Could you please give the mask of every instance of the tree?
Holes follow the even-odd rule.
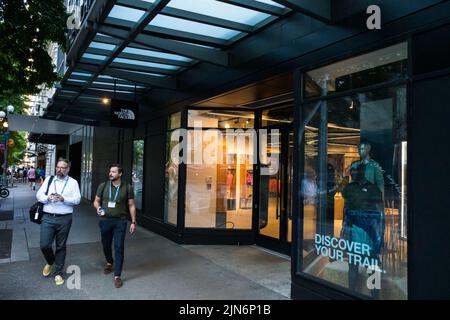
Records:
[[[47,50],[51,43],[57,43],[61,48],[65,49],[66,33],[66,22],[68,17],[63,0],[0,0],[0,110],[6,111],[6,106],[10,104],[15,107],[15,114],[24,114],[25,107],[23,95],[37,94],[45,87],[51,87],[58,79],[58,75],[55,71],[51,58]],[[26,150],[26,132],[11,132],[11,137],[14,141],[14,147],[8,149],[8,161],[10,165],[19,163]]]
[[[48,45],[53,42],[58,44],[63,48],[65,47],[66,31],[66,21],[68,16],[65,11],[64,0],[0,0],[0,97],[12,97],[27,94],[36,94],[45,86],[51,86],[58,80],[58,76],[54,69],[51,58],[47,51]]]
[[[27,137],[25,132],[10,132],[10,138],[14,140],[14,145],[12,148],[8,148],[8,165],[12,165],[20,163],[24,156],[24,154],[27,148]],[[25,102],[23,97],[19,96],[10,97],[6,98],[0,96],[0,111],[6,111],[7,106],[11,104],[15,107],[14,114],[24,114],[27,107],[26,108]]]

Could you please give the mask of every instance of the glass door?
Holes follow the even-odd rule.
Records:
[[[258,238],[262,241],[261,245],[267,245],[273,249],[288,253],[292,235],[292,185],[293,163],[293,149],[294,145],[292,127],[289,125],[285,126],[274,126],[267,128],[267,143],[260,141],[260,145],[264,150],[264,145],[267,145],[267,159],[262,158],[260,164],[259,191],[258,222]]]

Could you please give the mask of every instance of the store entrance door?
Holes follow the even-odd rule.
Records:
[[[294,137],[291,125],[267,127],[267,151],[270,155],[270,159],[269,163],[260,162],[259,175],[259,205],[257,210],[258,220],[257,244],[285,254],[290,255],[290,251],[292,235],[292,202],[293,196],[292,192]]]

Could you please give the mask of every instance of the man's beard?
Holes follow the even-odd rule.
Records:
[[[56,175],[58,176],[56,177],[63,178],[66,176],[62,173],[57,173]]]
[[[111,176],[108,178],[112,181],[116,181],[119,180],[120,177],[117,177],[115,178]]]

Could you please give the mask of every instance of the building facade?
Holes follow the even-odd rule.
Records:
[[[114,5],[106,1],[97,9],[95,0],[91,6],[99,29],[81,29],[68,54],[71,65],[45,116],[85,124],[78,137],[70,139],[70,154],[80,154],[80,177],[85,198],[92,200],[98,185],[107,178],[108,164],[118,162],[125,167],[125,178],[135,188],[139,224],[176,242],[191,244],[255,244],[290,255],[292,264],[292,299],[400,299],[449,298],[449,242],[448,188],[443,172],[448,165],[447,151],[432,152],[433,148],[445,149],[448,137],[450,66],[450,1],[376,1],[382,12],[381,30],[368,30],[367,1],[343,1],[339,5],[319,0],[328,10],[319,5],[302,6],[295,1],[251,1],[246,6],[233,0],[235,6],[268,15],[269,20],[249,27],[250,22],[236,22],[224,16],[217,20],[194,8],[190,14],[176,2],[155,1],[142,16],[143,3],[120,1]],[[103,99],[136,101],[140,113],[134,128],[118,128],[109,125],[109,106]],[[175,17],[247,33],[225,43],[219,34],[194,35],[196,30],[178,30],[163,23]],[[188,39],[198,46],[216,45],[216,50],[205,53],[177,44]],[[159,41],[162,33],[169,33],[172,42]],[[158,72],[165,81],[164,85],[154,77]],[[166,88],[173,78],[177,82],[175,87]],[[223,54],[233,61],[223,64]],[[149,22],[159,18],[160,26]],[[83,21],[89,26],[90,14]]]

